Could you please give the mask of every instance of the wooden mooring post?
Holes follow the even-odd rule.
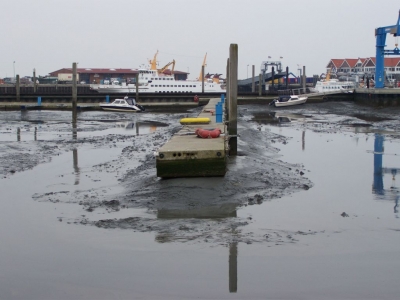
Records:
[[[228,133],[229,137],[229,155],[233,156],[237,156],[237,100],[238,86],[237,82],[238,74],[238,44],[231,44],[229,52],[229,84],[228,89],[229,87],[229,107]]]
[[[20,102],[20,77],[17,73],[16,78],[16,98],[17,102]]]

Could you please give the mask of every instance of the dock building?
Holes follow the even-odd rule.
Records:
[[[77,68],[77,73],[79,77],[79,81],[83,83],[90,84],[94,83],[96,84],[100,84],[104,83],[104,80],[109,80],[110,82],[115,80],[121,82],[131,82],[136,76],[140,71],[137,69],[109,68]],[[56,78],[61,74],[72,74],[72,68],[63,68],[49,73],[49,77]],[[176,80],[186,80],[189,73],[180,71],[173,70],[173,74]],[[165,72],[171,72],[168,68]]]
[[[371,77],[375,75],[376,59],[375,57],[370,57],[368,58],[359,58],[335,59],[331,59],[328,63],[326,67],[326,72],[335,73],[339,76],[352,74],[367,75]],[[392,78],[400,79],[400,57],[384,57],[384,69],[387,77]]]

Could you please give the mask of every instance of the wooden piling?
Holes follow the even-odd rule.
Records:
[[[33,81],[34,93],[38,92],[37,91],[37,88],[36,79],[37,81],[36,76],[36,72],[34,68],[33,71]]]
[[[230,85],[229,78],[229,65],[230,61],[228,57],[227,61],[226,70],[226,93],[225,110],[225,120],[229,120],[229,105],[230,105],[229,101],[230,97],[229,86]]]
[[[229,121],[228,125],[229,145],[229,155],[233,156],[237,156],[237,97],[238,87],[237,83],[238,73],[238,44],[230,44],[229,67]]]
[[[288,90],[289,75],[289,67],[286,67],[286,90]]]
[[[76,123],[77,111],[77,64],[76,62],[72,64],[72,112],[73,122],[75,121]]]
[[[203,64],[202,66],[202,79],[201,77],[202,85],[202,93],[204,93],[204,82],[205,72],[204,74],[205,70],[205,66]]]
[[[136,85],[135,83],[136,91],[136,99],[135,99],[137,103],[139,100],[139,74],[136,74]]]
[[[275,88],[275,81],[274,83],[275,79],[275,70],[273,66],[272,69],[272,90],[276,89]]]
[[[305,73],[306,68],[307,67],[303,66],[303,78],[302,82],[303,90],[304,94],[306,90],[306,71]]]
[[[16,99],[19,103],[20,99],[20,77],[17,73],[16,78]]]
[[[252,93],[255,93],[255,65],[252,65]]]
[[[262,74],[259,74],[259,87],[258,85],[259,91],[259,96],[262,96]]]

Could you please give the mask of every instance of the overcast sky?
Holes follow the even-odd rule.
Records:
[[[17,74],[21,76],[31,76],[35,67],[37,75],[46,75],[50,72],[67,67],[71,67],[73,62],[78,62],[78,68],[136,68],[147,63],[159,49],[158,59],[160,68],[175,58],[175,70],[190,72],[189,79],[198,78],[205,53],[207,53],[207,63],[206,72],[226,74],[226,66],[230,44],[238,44],[239,54],[239,79],[251,74],[251,66],[255,64],[258,75],[262,61],[282,59],[282,65],[297,75],[298,66],[306,65],[307,76],[323,73],[328,62],[333,58],[354,58],[375,56],[375,43],[374,28],[397,24],[400,5],[400,0],[246,0],[60,0],[0,0],[0,17],[2,28],[0,67],[0,78]],[[395,37],[387,35],[387,48],[394,49]]]

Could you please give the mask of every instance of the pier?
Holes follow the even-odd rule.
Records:
[[[163,178],[186,177],[215,176],[224,176],[226,172],[226,166],[228,143],[227,128],[223,121],[217,122],[218,116],[215,111],[217,103],[222,100],[218,98],[212,98],[203,108],[198,118],[210,118],[209,124],[185,124],[181,130],[177,133],[163,146],[158,151],[156,155],[157,176]],[[221,129],[221,135],[216,138],[198,138],[195,131],[199,128],[204,129]]]

